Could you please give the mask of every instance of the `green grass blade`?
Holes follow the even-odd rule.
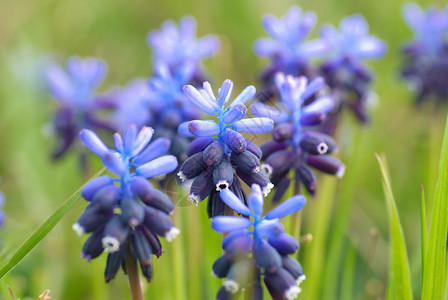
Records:
[[[422,266],[422,281],[423,283],[423,278],[425,263],[424,265],[425,260],[427,244],[427,230],[426,225],[427,227],[426,218],[426,214],[425,199],[424,188],[422,184],[421,189],[421,246]]]
[[[382,176],[382,181],[386,200],[388,209],[390,246],[389,251],[389,272],[388,299],[406,299],[413,300],[410,276],[410,272],[407,254],[405,240],[392,190],[391,186],[386,162],[384,157],[381,159],[379,155],[375,154],[379,164]]]
[[[447,156],[448,152],[448,121],[446,124],[442,147],[440,159],[439,172],[433,205],[429,235],[424,262],[425,267],[423,276],[422,299],[442,299],[444,295],[445,287],[446,242],[447,237],[448,215],[447,207],[448,203],[448,160]]]
[[[76,203],[79,199],[82,186],[73,194],[51,215],[22,245],[14,254],[11,258],[0,270],[0,279],[24,259],[26,255],[30,253],[39,243],[59,222],[64,216]],[[89,181],[103,173],[105,170],[104,168],[87,181]]]
[[[342,279],[340,299],[349,300],[353,299],[354,288],[354,284],[356,271],[356,264],[357,252],[355,246],[350,243],[348,243],[346,254],[343,271],[343,275]]]

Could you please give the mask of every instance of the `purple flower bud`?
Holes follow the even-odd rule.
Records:
[[[105,155],[110,151],[107,147],[96,134],[92,131],[88,129],[82,129],[80,133],[80,137],[83,143],[93,152],[97,155],[102,158]]]
[[[303,112],[304,114],[317,113],[324,113],[324,114],[328,113],[332,110],[334,106],[334,102],[332,98],[324,96],[324,97],[319,98],[314,101],[310,104],[303,107]]]
[[[284,233],[281,234],[277,236],[273,236],[269,237],[268,241],[279,253],[283,255],[287,255],[292,254],[297,252],[299,248],[299,244],[295,238],[288,234]]]
[[[162,137],[155,140],[150,144],[139,154],[135,157],[134,162],[137,165],[141,165],[151,161],[160,156],[166,153],[167,153],[170,148],[171,145],[171,141],[167,138]]]
[[[222,191],[223,189],[227,189],[232,185],[233,181],[234,174],[232,165],[229,160],[225,159],[223,159],[219,165],[213,170],[213,180],[217,191]]]
[[[124,172],[126,168],[118,152],[110,151],[109,152],[104,154],[101,159],[104,166],[109,170],[115,174],[120,175]]]
[[[194,136],[203,137],[208,137],[216,135],[220,132],[220,128],[219,128],[218,124],[213,121],[206,121],[197,120],[193,121],[190,121],[188,125],[188,129]]]
[[[136,174],[146,178],[150,178],[169,173],[176,169],[178,164],[176,156],[171,155],[167,155],[160,157],[140,166],[136,170]]]
[[[124,221],[132,228],[136,227],[142,223],[144,218],[144,206],[137,199],[129,197],[126,197],[121,200],[120,209],[121,207],[122,217]]]
[[[255,87],[251,85],[249,86],[248,86],[234,99],[230,105],[230,107],[240,104],[244,104],[248,101],[255,95],[256,91]]]
[[[260,162],[257,156],[250,152],[246,150],[240,154],[237,154],[232,152],[231,157],[232,162],[237,165],[238,168],[242,171],[248,174],[257,173],[260,171]]]
[[[290,118],[288,114],[280,109],[279,108],[271,107],[262,103],[256,103],[251,106],[251,111],[254,116],[259,117],[266,117],[271,119],[276,123],[280,123],[289,121]]]
[[[265,215],[264,217],[269,220],[270,219],[282,218],[283,217],[294,213],[302,209],[306,202],[306,200],[304,196],[300,195],[296,195],[286,200],[277,206]]]
[[[245,239],[250,237],[247,230],[243,229],[244,230],[236,230],[229,233],[224,237],[222,243],[222,248],[226,250],[235,239],[243,238]],[[251,246],[248,248],[250,251]]]
[[[224,135],[224,140],[227,145],[232,151],[233,152],[237,153],[241,153],[246,150],[247,144],[247,140],[239,133],[233,130],[228,129],[230,130],[227,130],[225,136]]]
[[[225,105],[228,101],[232,92],[233,87],[233,83],[231,80],[227,79],[223,82],[223,83],[219,91],[218,90],[219,95],[218,100],[218,105],[221,106]]]
[[[114,184],[113,183],[112,178],[108,175],[104,175],[96,178],[87,183],[82,189],[81,192],[81,196],[88,201],[92,201],[93,197],[98,190],[106,186]]]
[[[227,273],[229,270],[231,265],[231,261],[226,255],[222,255],[218,259],[217,258],[213,264],[212,268],[213,272],[213,276],[214,276],[218,278],[222,278],[226,277]]]
[[[269,140],[260,146],[260,147],[262,151],[263,155],[261,159],[263,161],[273,153],[280,150],[286,149],[288,146],[289,145],[285,142],[279,142],[281,143],[271,140]]]
[[[182,165],[178,173],[177,174],[182,181],[186,181],[185,180],[194,178],[201,174],[202,172],[206,170],[207,166],[203,158],[203,152],[198,152],[187,159]]]
[[[337,152],[338,148],[337,144],[336,143],[333,139],[333,138],[326,134],[319,132],[308,132],[303,135],[307,137],[309,136],[318,138],[322,140],[328,147],[326,154],[327,152],[327,154],[335,152]]]
[[[279,180],[278,180],[272,201],[273,203],[277,203],[280,202],[288,188],[291,182],[291,180],[288,176],[284,176]]]
[[[304,279],[305,281],[305,276],[301,265],[297,260],[293,258],[288,255],[284,255],[283,257],[282,255],[282,266],[285,270],[289,272],[295,280],[296,285],[300,285],[300,284]]]
[[[251,224],[250,220],[245,218],[240,217],[228,216],[217,216],[212,219],[211,225],[214,230],[220,232],[229,232],[235,230],[245,229],[249,227]]]
[[[125,153],[131,155],[132,151],[133,153],[134,144],[137,134],[137,127],[133,124],[131,124],[131,125],[127,127],[123,135],[123,144]]]
[[[302,150],[310,154],[319,155],[325,154],[327,153],[329,148],[325,141],[320,138],[320,137],[313,135],[306,135],[301,139],[299,144]]]
[[[241,201],[233,192],[228,189],[225,189],[221,190],[220,195],[221,198],[226,204],[228,206],[236,212],[244,216],[251,216],[252,214],[251,210],[245,205],[244,205]]]
[[[248,174],[236,168],[236,172],[239,178],[241,178],[247,185],[252,186],[252,184],[256,184],[260,186],[262,190],[264,195],[267,196],[273,187],[274,187],[272,183],[270,182],[268,177],[262,172]]]
[[[177,130],[179,134],[185,137],[192,137],[196,136],[194,134],[190,132],[189,127],[189,125],[190,121],[187,121],[180,124],[179,125]]]
[[[259,185],[255,184],[254,183],[251,187],[252,191],[248,198],[249,207],[252,209],[256,216],[257,215],[261,215],[263,212],[263,198],[262,191]]]
[[[315,193],[316,181],[316,179],[312,170],[305,165],[302,164],[295,168],[296,177],[300,179],[300,180],[304,185],[309,193],[312,195],[316,194]]]
[[[72,227],[76,231],[78,235],[80,235],[94,231],[102,226],[109,221],[112,216],[112,210],[104,211],[99,210],[94,203],[90,203],[86,208],[77,221]]]
[[[144,226],[140,226],[139,228],[145,236],[149,243],[151,247],[153,254],[154,254],[158,257],[160,257],[162,254],[162,246],[160,241],[156,234],[152,233],[148,228]]]
[[[124,259],[125,253],[127,249],[123,247],[117,251],[113,252],[112,252],[108,255],[106,267],[105,272],[105,279],[106,283],[110,282],[115,276],[119,269]]]
[[[260,240],[260,243],[255,243],[254,252],[255,259],[258,267],[265,269],[266,272],[274,272],[278,270],[282,265],[282,261],[281,257],[278,253],[269,243],[264,240]]]
[[[207,113],[213,115],[218,109],[217,103],[208,99],[208,98],[203,97],[199,91],[194,87],[190,85],[187,85],[183,87],[184,94],[197,106]]]
[[[216,297],[216,300],[232,300],[239,297],[241,293],[241,291],[238,291],[234,293],[233,294],[228,291],[227,290],[225,286],[222,286],[219,290]]]
[[[272,131],[274,123],[272,119],[266,118],[253,118],[249,119],[244,119],[234,123],[232,128],[236,131],[241,132],[262,133],[266,133]]]
[[[148,240],[147,240],[145,235],[139,230],[135,230],[131,233],[130,240],[130,244],[132,252],[134,255],[139,261],[141,266],[146,267],[147,267],[151,266],[152,260],[152,250]]]
[[[264,219],[258,223],[256,227],[256,229],[258,233],[260,238],[266,238],[272,236],[277,236],[284,232],[284,226],[280,223],[278,219],[268,220]]]
[[[199,152],[201,152],[209,145],[213,142],[213,139],[209,137],[199,137],[201,138],[197,138],[189,144],[185,151],[186,155],[190,157],[191,156]]]
[[[316,126],[321,124],[326,118],[326,114],[322,113],[316,112],[314,113],[310,113],[302,115],[300,119],[300,124],[303,126]]]
[[[261,159],[263,154],[261,148],[257,145],[251,141],[250,140],[246,140],[247,144],[246,150],[252,153],[258,157],[258,159]]]
[[[96,192],[93,198],[92,203],[94,203],[98,210],[111,210],[109,209],[116,207],[114,206],[118,203],[120,196],[120,192],[118,187],[114,185],[107,185]]]
[[[289,123],[282,123],[278,125],[277,125],[273,131],[273,139],[278,142],[282,142],[288,140],[292,138],[295,132],[295,128],[293,124]]]
[[[301,289],[295,285],[295,281],[292,275],[281,267],[277,272],[265,274],[264,281],[273,299],[282,299],[291,300],[296,298],[301,291]]]
[[[223,157],[224,153],[224,147],[222,143],[218,142],[215,142],[211,144],[203,151],[203,160],[206,164],[208,166],[212,167],[216,167],[221,161]]]
[[[102,243],[101,241],[104,231],[104,227],[98,229],[94,231],[84,243],[81,255],[83,258],[90,262],[93,259],[99,256],[103,251]]]
[[[213,170],[206,170],[200,174],[193,182],[190,189],[190,193],[188,197],[189,201],[196,205],[207,197],[215,188],[213,180]]]
[[[145,277],[148,283],[150,283],[152,281],[153,271],[152,266],[144,266],[140,264],[140,267],[142,271],[143,276]]]
[[[266,174],[271,177],[273,182],[276,184],[283,176],[287,174],[293,165],[295,158],[295,156],[293,152],[287,149],[283,150],[277,151],[268,156],[265,162],[262,167],[262,171]]]
[[[232,124],[242,119],[246,116],[247,112],[247,107],[243,104],[233,105],[223,116],[223,121],[227,124]]]
[[[144,208],[145,214],[144,223],[148,228],[151,231],[161,236],[163,236],[170,242],[178,235],[180,231],[175,227],[172,221],[168,215],[161,211],[157,209],[148,206]]]
[[[106,225],[104,232],[104,236],[102,239],[103,248],[110,251],[112,253],[117,251],[121,248],[121,246],[126,240],[128,236],[130,228],[127,225],[121,215],[115,214],[109,221]]]
[[[149,181],[141,177],[133,177],[130,182],[130,187],[133,193],[137,196],[147,205],[151,206],[164,212],[168,214],[172,214],[174,210],[174,204],[172,200],[164,193],[158,190],[153,188]]]
[[[325,80],[321,77],[317,77],[311,81],[308,85],[306,89],[301,96],[302,99],[305,100],[309,98],[316,93],[322,88],[323,88],[325,84]]]
[[[330,174],[335,175],[341,179],[344,174],[345,170],[345,165],[343,164],[337,159],[331,156],[325,155],[309,155],[306,159],[307,164],[323,172]]]

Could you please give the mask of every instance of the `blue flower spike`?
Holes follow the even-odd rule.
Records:
[[[5,216],[4,212],[0,210],[0,229],[3,225],[5,220]],[[0,209],[4,204],[5,200],[5,196],[4,196],[3,192],[0,191]]]
[[[448,98],[448,12],[448,7],[438,9],[432,6],[424,11],[415,3],[406,3],[403,8],[403,17],[413,33],[414,38],[408,42],[403,49],[404,61],[401,70],[401,75],[410,85],[416,93],[416,100],[418,104],[429,99],[434,98],[439,101],[446,101]]]
[[[320,41],[326,44],[329,51],[321,65],[320,70],[332,92],[334,103],[335,101],[335,110],[331,114],[324,127],[325,132],[332,134],[335,129],[339,113],[344,106],[348,106],[362,123],[368,123],[367,106],[372,99],[372,93],[370,89],[370,83],[372,80],[372,76],[371,72],[364,61],[371,59],[378,59],[384,56],[386,52],[386,44],[380,39],[369,33],[369,25],[361,14],[354,14],[341,20],[337,29],[331,25],[323,25],[320,29]]]
[[[112,125],[98,114],[102,109],[110,108],[110,104],[102,100],[96,93],[97,88],[100,86],[106,74],[107,66],[103,60],[91,58],[84,59],[75,56],[68,59],[65,69],[55,63],[49,65],[45,71],[45,80],[50,95],[58,102],[59,106],[55,114],[53,121],[53,129],[59,140],[52,154],[53,159],[57,159],[64,155],[77,139],[78,132],[83,128],[112,130]]]
[[[225,204],[244,217],[226,216],[217,216],[212,218],[212,227],[215,231],[228,233],[221,244],[225,254],[218,258],[213,265],[213,276],[226,279],[217,295],[217,299],[227,299],[231,295],[237,295],[243,289],[252,290],[255,294],[260,289],[262,275],[271,295],[274,299],[295,299],[301,291],[299,285],[305,278],[301,264],[288,255],[295,253],[299,247],[298,242],[291,236],[285,233],[283,227],[280,222],[280,218],[295,213],[303,208],[306,202],[305,196],[297,195],[287,200],[263,216],[263,198],[260,186],[254,183],[251,187],[253,192],[249,197],[249,206],[245,205],[233,192],[227,189],[222,190],[220,195]]]
[[[179,125],[178,131],[182,136],[198,138],[191,143],[186,152],[189,157],[181,166],[178,176],[183,180],[194,179],[190,191],[189,200],[196,205],[208,196],[208,213],[210,217],[224,214],[225,205],[220,198],[220,191],[229,189],[245,202],[246,197],[239,181],[238,177],[243,180],[249,186],[255,183],[260,185],[265,195],[270,191],[273,186],[266,175],[260,172],[261,149],[256,145],[245,138],[241,133],[266,133],[272,131],[274,121],[267,117],[245,119],[247,111],[245,104],[255,95],[256,89],[252,86],[246,87],[234,100],[230,101],[234,83],[230,80],[225,80],[220,88],[216,97],[209,82],[204,82],[202,90],[189,85],[184,86],[185,95],[198,107],[208,114],[216,118],[217,122],[213,120],[196,120],[185,122]],[[234,174],[234,169],[238,176]]]
[[[97,257],[104,251],[109,251],[105,274],[106,283],[112,280],[118,271],[119,267],[124,264],[125,255],[131,255],[139,261],[143,275],[150,281],[152,277],[152,255],[160,256],[162,252],[160,242],[157,236],[164,236],[169,242],[178,235],[179,231],[174,225],[169,216],[174,210],[174,203],[167,195],[159,191],[152,186],[148,179],[170,173],[177,168],[177,158],[171,155],[163,155],[168,151],[170,142],[167,138],[160,138],[149,144],[153,136],[154,132],[152,128],[144,126],[138,131],[136,125],[130,125],[121,136],[118,132],[114,136],[115,149],[109,149],[93,131],[85,129],[80,132],[81,139],[87,148],[100,157],[105,167],[118,177],[104,175],[96,178],[85,185],[81,192],[82,196],[90,202],[83,213],[72,227],[79,234],[92,233],[85,243],[81,255],[89,261]]]
[[[275,77],[276,86],[279,91],[282,102],[278,104],[278,108],[274,108],[262,103],[255,103],[251,108],[253,115],[261,117],[271,117],[277,125],[273,131],[273,140],[267,142],[261,146],[264,163],[261,167],[262,171],[268,175],[272,183],[277,187],[273,199],[274,203],[281,200],[291,181],[288,177],[289,170],[294,170],[295,180],[302,183],[310,194],[314,196],[316,185],[315,177],[309,166],[326,173],[342,177],[346,167],[337,159],[328,155],[338,150],[335,142],[330,136],[313,130],[325,120],[327,114],[333,109],[334,105],[332,98],[328,96],[318,96],[319,91],[326,85],[322,77],[318,77],[309,82],[305,76],[299,77],[277,73]]]

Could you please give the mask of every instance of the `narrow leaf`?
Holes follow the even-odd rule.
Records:
[[[13,255],[9,261],[0,270],[0,279],[24,259],[26,255],[30,253],[39,243],[42,239],[46,237],[49,232],[55,227],[64,216],[76,203],[79,199],[81,190],[84,186],[84,185],[73,194],[44,222],[22,245]],[[104,168],[87,181],[88,182],[102,174],[106,170]]]
[[[389,272],[388,299],[396,299],[413,300],[408,259],[406,249],[405,239],[399,217],[390,182],[389,172],[384,157],[382,158],[377,154],[375,154],[379,164],[382,176],[382,181],[388,210],[389,228]]]
[[[444,296],[446,281],[445,283],[446,246],[448,219],[448,156],[448,121],[446,124],[442,147],[440,159],[438,180],[437,181],[432,213],[431,218],[431,222],[427,247],[424,262],[425,269],[423,275],[422,300],[442,299]]]
[[[427,239],[426,216],[425,199],[424,188],[422,184],[421,189],[421,244],[422,274],[422,281],[423,283],[424,266],[427,244]]]

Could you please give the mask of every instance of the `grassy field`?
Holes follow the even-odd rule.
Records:
[[[55,164],[49,157],[54,141],[45,130],[55,106],[45,91],[39,69],[52,58],[61,61],[72,55],[100,57],[108,61],[109,71],[102,90],[111,85],[122,85],[136,77],[148,77],[151,72],[150,52],[145,41],[148,31],[158,28],[165,19],[179,20],[182,15],[191,14],[198,20],[198,35],[217,34],[222,42],[220,53],[204,63],[215,85],[229,77],[235,82],[235,92],[250,84],[259,85],[257,74],[268,62],[253,55],[252,43],[265,34],[261,26],[261,16],[267,12],[281,17],[293,3],[317,13],[319,26],[325,23],[337,24],[342,17],[358,12],[364,15],[370,25],[370,31],[388,43],[388,52],[384,58],[370,64],[375,73],[374,89],[379,99],[371,111],[373,121],[367,126],[360,126],[350,113],[346,113],[336,135],[341,148],[337,155],[348,167],[342,181],[320,174],[317,197],[309,200],[303,211],[302,235],[312,233],[312,241],[302,243],[299,258],[307,276],[300,299],[385,299],[390,277],[388,210],[383,191],[380,171],[374,152],[386,155],[397,209],[399,214],[409,261],[413,296],[416,300],[421,294],[422,272],[420,226],[421,184],[425,187],[426,207],[429,228],[446,116],[446,107],[434,107],[431,103],[418,107],[413,104],[413,94],[398,76],[401,45],[412,36],[401,17],[402,1],[332,1],[328,0],[304,1],[200,0],[132,1],[106,0],[83,1],[75,0],[1,0],[0,5],[0,188],[6,194],[6,222],[0,233],[0,263],[5,264],[14,252],[85,180],[80,174],[78,157],[74,151]],[[46,238],[17,266],[0,281],[0,295],[9,300],[6,284],[22,299],[34,299],[48,288],[53,299],[130,299],[126,277],[121,273],[107,286],[103,280],[105,255],[89,264],[79,256],[85,237],[79,238],[71,227],[87,204],[81,199]],[[175,219],[182,232],[180,238],[170,244],[164,244],[166,253],[155,262],[155,277],[151,284],[144,284],[146,299],[213,299],[222,282],[210,275],[212,262],[221,254],[221,236],[211,230],[204,206],[194,207],[182,199],[176,209]],[[92,156],[90,174],[96,173],[102,167]],[[442,5],[443,1],[420,1],[421,6]]]

